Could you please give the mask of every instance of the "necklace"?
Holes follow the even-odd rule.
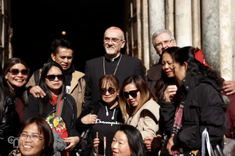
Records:
[[[115,76],[117,70],[119,66],[120,62],[122,58],[122,54],[120,54],[120,58],[117,64],[113,74]],[[105,57],[103,57],[103,67],[104,75],[106,75],[105,62]]]

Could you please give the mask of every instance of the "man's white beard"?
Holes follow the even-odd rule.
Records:
[[[110,55],[116,54],[115,53],[115,49],[109,48],[111,49],[107,48],[106,49],[106,53]]]

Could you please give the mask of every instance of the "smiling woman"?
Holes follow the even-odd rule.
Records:
[[[0,105],[0,138],[4,138],[0,140],[0,148],[5,150],[0,150],[0,155],[7,155],[14,148],[14,144],[13,142],[9,142],[8,139],[13,139],[17,137],[19,132],[19,128],[20,128],[24,121],[24,109],[25,105],[27,105],[28,98],[26,88],[25,90],[25,85],[28,79],[29,71],[29,69],[27,65],[22,59],[18,58],[9,58],[11,59],[7,60],[1,73],[0,79],[0,90],[1,94]]]
[[[27,156],[31,155],[36,156],[51,156],[54,154],[53,147],[53,143],[54,141],[52,132],[49,126],[45,120],[43,118],[39,117],[34,117],[36,118],[31,118],[25,122],[25,123],[22,127],[20,132],[19,143],[19,150],[15,150],[10,153],[9,156]]]
[[[80,132],[81,133],[85,131],[85,132],[89,132],[88,135],[88,139],[89,137],[87,144],[85,144],[84,148],[80,154],[82,156],[93,156],[96,148],[99,144],[98,152],[97,150],[96,152],[102,155],[104,154],[104,149],[105,151],[103,144],[99,143],[93,145],[97,145],[94,149],[92,144],[94,139],[99,142],[100,140],[97,138],[96,133],[103,134],[106,138],[106,142],[107,147],[105,152],[106,156],[112,156],[111,143],[114,135],[116,131],[123,122],[123,120],[118,101],[119,89],[119,82],[117,78],[115,76],[111,75],[106,75],[101,78],[100,79],[99,83],[100,95],[100,99],[94,103],[92,103],[86,106],[83,110],[80,116],[77,120],[76,123],[76,127]]]
[[[113,156],[144,156],[146,155],[145,151],[145,147],[142,140],[142,137],[139,131],[134,126],[128,125],[122,125],[116,132],[111,145],[113,153]]]

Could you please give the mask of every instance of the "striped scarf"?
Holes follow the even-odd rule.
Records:
[[[182,121],[184,106],[184,101],[181,101],[181,102],[176,111],[174,121],[173,127],[171,135],[171,137],[173,137],[178,133],[182,126]],[[180,152],[179,154],[179,149],[174,149],[176,150],[172,150],[172,152],[173,156],[179,156]]]

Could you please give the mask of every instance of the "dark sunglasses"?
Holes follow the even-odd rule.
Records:
[[[131,90],[133,91],[125,92],[124,91],[124,96],[127,100],[129,97],[130,94],[132,96],[130,97],[136,98],[137,96],[138,90]]]
[[[12,75],[18,75],[20,73],[23,75],[28,75],[29,71],[29,69],[23,69],[21,70],[17,69],[13,69],[9,71]]]
[[[100,89],[100,93],[103,95],[105,95],[108,90],[109,94],[113,94],[117,91],[113,88],[111,87],[107,88],[109,89],[103,88]]]
[[[47,75],[46,78],[50,81],[54,81],[56,77],[57,77],[59,81],[62,81],[63,79],[63,75]]]

